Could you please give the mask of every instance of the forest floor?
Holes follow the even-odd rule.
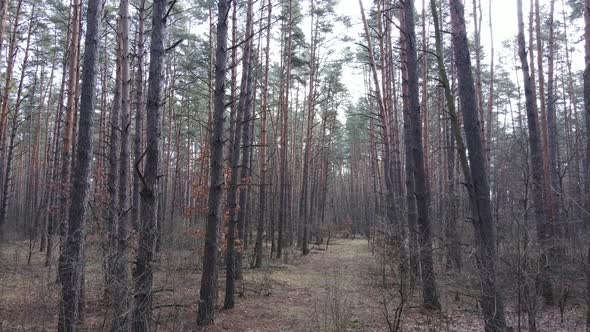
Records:
[[[339,239],[331,242],[328,248],[313,247],[310,254],[304,257],[294,251],[287,251],[281,262],[274,260],[262,269],[245,271],[243,280],[238,284],[236,307],[230,310],[222,310],[224,275],[220,273],[217,311],[214,325],[202,330],[210,332],[231,331],[338,331],[388,331],[386,311],[392,322],[399,300],[397,291],[385,291],[381,286],[383,273],[370,251],[366,240]],[[31,258],[31,264],[27,265],[28,245],[23,242],[2,250],[0,257],[0,331],[55,331],[59,289],[55,281],[55,267],[47,268],[43,266],[43,253],[34,253]],[[171,251],[162,255],[155,277],[154,316],[157,331],[199,331],[195,326],[200,272],[196,250]],[[472,298],[463,295],[460,300],[448,291],[453,285],[444,283],[447,279],[442,273],[438,278],[441,289],[447,290],[441,297],[444,311],[434,313],[420,309],[420,292],[413,292],[402,310],[401,331],[483,331],[483,323]],[[87,304],[85,330],[92,331],[109,330],[110,313],[104,299],[102,269],[96,250],[88,254],[86,289]],[[583,306],[574,305],[565,310],[566,323],[560,323],[558,308],[543,311],[539,318],[540,331],[584,331]],[[518,332],[516,317],[510,316],[510,305],[507,305],[509,322]],[[526,328],[526,318],[522,317],[522,328]],[[392,298],[387,303],[387,311],[383,301]]]

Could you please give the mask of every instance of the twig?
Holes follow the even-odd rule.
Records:
[[[178,40],[173,44],[167,48],[165,49],[165,53],[167,53],[173,49],[185,40],[181,38],[181,39]]]
[[[145,149],[138,159],[134,166],[135,169],[141,181],[143,186],[146,188],[148,187],[144,177],[139,168],[139,165],[145,156],[147,152],[147,149]]]
[[[157,305],[152,308],[154,309],[158,309],[170,307],[190,307],[190,305],[186,304],[164,304],[162,305]]]

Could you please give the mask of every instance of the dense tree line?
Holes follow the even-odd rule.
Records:
[[[196,325],[212,325],[222,289],[225,310],[239,305],[239,283],[246,269],[260,269],[328,243],[332,237],[364,237],[386,268],[389,287],[397,288],[399,313],[417,289],[424,308],[435,312],[446,306],[451,293],[476,297],[487,331],[507,331],[512,313],[505,309],[517,301],[518,325],[523,314],[530,332],[542,327],[536,323],[543,306],[564,306],[570,298],[587,302],[590,325],[589,274],[590,146],[590,0],[516,2],[511,10],[515,15],[514,38],[495,46],[493,1],[359,0],[360,16],[357,23],[337,12],[337,0],[101,1],[70,1],[0,0],[0,10],[0,134],[0,251],[16,243],[28,244],[28,265],[34,255],[42,255],[49,277],[59,282],[58,330],[71,332],[85,327],[88,287],[100,287],[110,313],[112,331],[145,331],[154,330],[154,297],[158,273],[164,263],[161,255],[189,248],[199,256],[195,263],[201,276]],[[87,265],[99,264],[103,282],[98,286],[87,283]],[[363,94],[353,95],[344,80],[353,71]],[[341,33],[356,26],[360,34],[353,36]],[[448,288],[449,280],[461,285],[461,290]],[[579,63],[584,41],[585,63]]]

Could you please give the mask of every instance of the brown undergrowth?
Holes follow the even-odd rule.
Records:
[[[238,283],[237,307],[231,310],[222,310],[219,302],[214,326],[206,327],[203,331],[316,331],[329,332],[352,331],[388,331],[383,311],[384,290],[377,286],[380,272],[365,240],[338,239],[327,248],[314,247],[310,255],[303,257],[297,251],[288,250],[285,258],[271,261],[261,269],[245,271],[243,280]],[[0,331],[52,331],[56,329],[58,296],[55,265],[44,267],[44,253],[34,253],[29,266],[27,262],[29,243],[21,242],[2,247],[0,259]],[[183,249],[165,249],[159,258],[154,287],[154,318],[156,331],[199,331],[195,325],[200,274],[198,248],[189,246]],[[402,315],[401,331],[482,331],[483,327],[474,298],[464,294],[456,296],[462,286],[448,281],[457,278],[440,272],[438,279],[442,293],[443,311],[437,314],[420,309],[420,295],[418,290],[413,290]],[[109,330],[111,315],[104,297],[103,270],[98,245],[87,248],[86,285],[86,330],[91,331]],[[560,324],[558,308],[543,311],[538,321],[543,331],[583,331],[583,307],[572,305],[566,312],[567,320]],[[223,270],[219,277],[219,300],[223,299]],[[515,315],[509,313],[510,324],[516,327]],[[523,321],[523,331],[527,327]]]

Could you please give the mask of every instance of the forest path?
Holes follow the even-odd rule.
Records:
[[[384,313],[383,299],[399,299],[395,286],[387,290],[377,287],[382,281],[383,271],[389,276],[388,284],[395,280],[395,271],[382,270],[377,258],[370,253],[366,239],[338,239],[330,243],[329,249],[313,247],[309,255],[303,257],[299,251],[287,248],[284,259],[275,260],[261,269],[245,269],[243,281],[238,282],[235,309],[223,310],[225,276],[222,270],[218,280],[219,294],[214,325],[200,330],[196,325],[198,291],[201,272],[196,265],[200,260],[197,249],[169,250],[159,259],[154,284],[154,308],[155,332],[175,332],[202,331],[270,332],[293,331],[297,332],[388,331]],[[59,287],[55,280],[55,265],[47,269],[44,265],[44,253],[33,253],[31,264],[27,265],[28,244],[20,241],[5,250],[0,261],[0,331],[54,331],[57,320]],[[401,331],[406,332],[478,332],[483,330],[482,320],[473,298],[463,294],[458,302],[454,297],[456,290],[466,294],[469,289],[471,273],[465,273],[460,284],[454,281],[459,278],[437,270],[437,280],[443,306],[443,312],[428,312],[421,308],[420,287],[416,287],[403,311]],[[97,245],[88,248],[88,262],[86,266],[86,331],[108,331],[111,315],[108,304],[104,298],[104,275]],[[585,321],[584,306],[572,302],[566,310],[566,322],[560,323],[558,308],[554,307],[543,310],[538,320],[545,332],[584,331]],[[510,326],[517,327],[514,298],[507,298],[506,310]]]
[[[379,296],[371,285],[371,271],[375,265],[366,240],[357,239],[353,240],[339,239],[331,243],[327,249],[314,247],[308,256],[302,257],[299,252],[289,253],[294,259],[287,264],[272,265],[264,271],[258,271],[246,273],[244,282],[241,288],[247,296],[238,299],[236,308],[231,310],[222,310],[217,314],[215,326],[205,330],[210,331],[303,331],[382,331],[386,329],[381,306],[378,301]]]
[[[200,260],[195,249],[166,250],[158,261],[154,283],[154,310],[155,332],[176,332],[201,331],[215,332],[228,331],[242,332],[319,331],[387,331],[379,302],[381,296],[378,290],[371,286],[376,264],[365,239],[338,239],[330,241],[329,248],[313,246],[309,255],[303,257],[300,251],[289,248],[285,249],[283,259],[274,259],[262,269],[245,269],[243,281],[237,283],[236,305],[234,309],[222,310],[224,295],[225,273],[221,270],[218,282],[219,292],[214,325],[201,329],[196,326],[198,289],[201,272],[195,265]],[[44,268],[44,253],[33,252],[31,265],[27,265],[28,244],[23,241],[13,245],[0,256],[0,306],[0,331],[24,330],[29,331],[55,331],[57,319],[59,290],[56,282],[55,267]],[[108,331],[111,315],[108,304],[104,297],[104,276],[98,246],[94,245],[87,248],[86,281],[86,315],[84,331]]]

